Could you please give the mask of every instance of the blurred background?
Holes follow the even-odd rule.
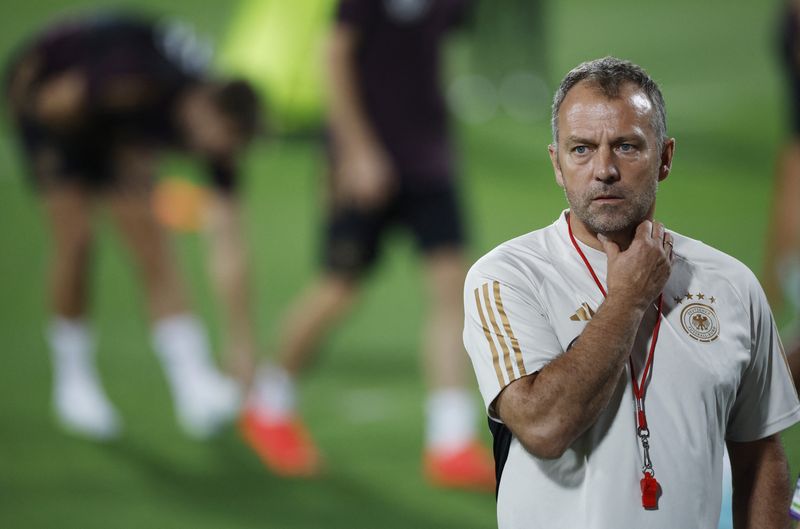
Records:
[[[424,296],[411,242],[402,236],[392,241],[355,314],[325,345],[325,353],[301,386],[306,418],[327,457],[326,477],[311,481],[282,480],[267,473],[232,429],[207,444],[186,440],[174,423],[166,386],[148,342],[141,293],[122,245],[107,224],[101,231],[94,265],[92,315],[98,334],[99,365],[109,394],[127,420],[123,439],[102,445],[70,438],[57,429],[50,416],[50,371],[45,343],[47,236],[38,201],[27,185],[7,118],[0,121],[0,338],[4,356],[0,376],[0,527],[158,527],[227,528],[488,527],[496,525],[493,496],[430,489],[417,471],[422,437],[422,382],[418,374],[418,336]],[[678,140],[673,172],[660,189],[658,216],[667,226],[728,252],[762,275],[776,156],[788,135],[788,106],[777,53],[780,2],[677,1],[648,4],[632,0],[479,2],[472,22],[449,46],[445,84],[460,142],[463,192],[469,215],[471,261],[506,239],[552,222],[566,203],[554,182],[545,147],[550,141],[549,102],[554,87],[566,71],[586,59],[612,54],[640,63],[661,84],[667,103],[669,133]],[[14,47],[58,14],[123,6],[183,20],[214,43],[218,71],[248,76],[266,96],[274,137],[253,147],[244,168],[245,227],[252,254],[259,341],[267,344],[275,334],[281,309],[316,270],[324,163],[318,139],[321,119],[320,47],[333,5],[332,0],[198,2],[72,2],[49,0],[6,5],[0,18],[0,60],[5,62]],[[194,302],[218,343],[219,321],[203,260],[203,241],[197,234],[181,233],[175,240]],[[164,161],[161,175],[194,178],[199,168],[177,155]],[[800,470],[800,428],[795,426],[784,437],[794,477]],[[789,329],[794,315],[787,307],[775,314],[783,327]]]

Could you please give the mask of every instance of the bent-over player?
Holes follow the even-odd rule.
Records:
[[[103,14],[63,20],[34,35],[14,56],[6,74],[6,95],[36,190],[46,213],[52,238],[49,278],[52,317],[46,333],[53,361],[53,393],[56,416],[65,428],[96,439],[116,436],[120,426],[118,415],[103,389],[96,372],[94,338],[88,322],[88,285],[95,225],[93,213],[96,206],[106,207],[130,250],[144,285],[154,347],[166,373],[180,424],[192,437],[206,437],[237,412],[237,386],[215,368],[204,328],[190,310],[165,230],[157,223],[150,204],[159,154],[170,147],[185,150],[206,164],[215,190],[210,208],[211,257],[213,274],[227,309],[232,347],[240,352],[234,363],[242,366],[240,373],[252,372],[252,342],[247,303],[245,256],[238,225],[237,156],[258,129],[258,101],[246,82],[213,80],[206,72],[207,54],[183,27],[123,14]]]

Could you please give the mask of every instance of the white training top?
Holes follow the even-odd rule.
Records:
[[[531,455],[512,437],[499,485],[497,510],[499,529],[581,529],[641,527],[651,529],[716,528],[721,499],[723,441],[752,441],[774,434],[800,421],[800,406],[768,304],[756,278],[742,263],[698,241],[673,233],[675,259],[663,295],[663,317],[645,403],[650,433],[650,455],[662,492],[656,510],[645,510],[641,503],[642,453],[636,433],[633,393],[628,369],[599,419],[557,460],[544,460]],[[554,224],[502,244],[479,260],[466,277],[464,338],[489,415],[498,422],[491,405],[506,384],[540,370],[566,350],[605,300],[570,240],[564,212]],[[653,307],[645,316],[632,351],[636,375],[640,377],[651,339],[656,312]],[[605,288],[606,254],[578,242]]]

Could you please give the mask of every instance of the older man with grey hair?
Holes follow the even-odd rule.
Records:
[[[739,528],[784,528],[788,523],[789,494],[787,464],[778,433],[800,420],[800,406],[768,304],[754,275],[740,262],[700,242],[668,230],[654,218],[658,184],[669,175],[676,141],[667,136],[664,100],[658,85],[638,66],[611,56],[579,65],[565,76],[553,104],[553,143],[548,147],[558,186],[564,188],[569,206],[552,225],[501,244],[472,266],[465,285],[465,344],[473,363],[494,436],[498,484],[498,521],[501,529],[646,527],[650,529],[716,528],[720,508],[723,449],[727,443],[733,468],[735,526]]]

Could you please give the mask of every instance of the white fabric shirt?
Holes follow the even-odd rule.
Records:
[[[642,453],[636,433],[631,375],[627,371],[599,419],[557,460],[543,460],[532,455],[513,437],[499,485],[497,510],[499,529],[609,528],[644,527],[651,529],[716,528],[720,511],[723,441],[752,441],[774,434],[800,420],[800,405],[767,301],[754,275],[739,261],[698,241],[673,233],[675,260],[663,294],[663,317],[645,402],[650,433],[650,452],[656,477],[662,488],[657,510],[644,510],[641,504]],[[540,370],[567,349],[605,300],[570,240],[564,213],[554,224],[502,244],[480,259],[471,269],[465,282],[465,341],[489,415],[498,422],[491,405],[506,384]],[[636,375],[640,376],[651,339],[656,310],[652,307],[646,314],[632,351]],[[605,288],[606,254],[578,242]]]

